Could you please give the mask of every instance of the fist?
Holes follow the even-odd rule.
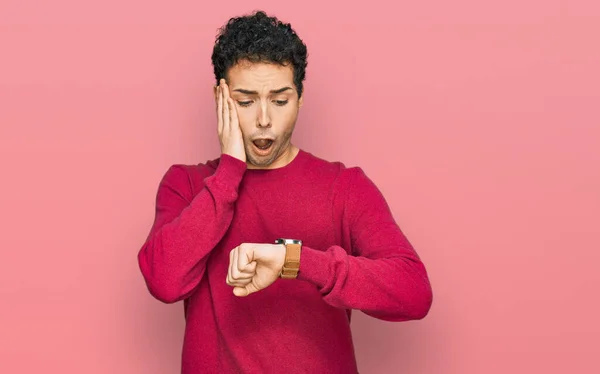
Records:
[[[250,294],[261,290],[269,286],[277,280],[284,265],[286,248],[284,244],[273,244],[243,243],[230,251],[230,262],[226,281],[228,285],[234,287],[233,292],[235,296],[246,296]]]

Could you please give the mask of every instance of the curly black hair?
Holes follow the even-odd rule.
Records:
[[[307,47],[294,31],[289,23],[283,23],[275,17],[270,17],[263,11],[258,10],[252,14],[232,18],[219,30],[213,50],[212,57],[212,63],[217,84],[226,74],[229,69],[241,60],[247,60],[251,62],[263,62],[276,63],[283,66],[292,63],[295,84],[299,99],[302,94],[307,62]]]

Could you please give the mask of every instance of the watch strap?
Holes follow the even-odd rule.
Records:
[[[285,248],[285,257],[283,266],[280,272],[279,276],[284,279],[293,279],[297,278],[299,272],[301,252],[302,248],[302,240],[292,239],[279,238],[274,243],[280,244],[284,244]]]
[[[300,263],[301,249],[301,244],[292,243],[288,243],[283,245],[287,246],[286,247],[286,252],[284,264],[281,273],[281,278],[286,279],[293,279],[297,278],[299,270]]]

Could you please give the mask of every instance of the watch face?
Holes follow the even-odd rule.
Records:
[[[290,239],[284,238],[280,238],[275,241],[276,244],[302,244],[302,241],[297,239]]]

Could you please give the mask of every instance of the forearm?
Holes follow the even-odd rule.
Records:
[[[205,179],[205,186],[188,205],[184,207],[170,220],[160,219],[172,209],[173,204],[168,198],[174,194],[165,192],[170,189],[166,180],[161,187],[164,192],[157,197],[157,220],[138,255],[139,265],[151,295],[164,302],[171,303],[187,298],[202,279],[209,254],[223,237],[230,225],[234,211],[234,204],[238,196],[237,190],[245,169],[240,163],[225,157],[213,175]]]
[[[303,247],[300,269],[298,278],[313,283],[323,295],[323,300],[333,306],[348,309],[358,309],[372,316],[383,320],[398,321],[421,319],[428,313],[432,300],[432,291],[424,265],[411,250],[401,250],[382,258],[370,258],[348,255],[344,249],[338,246],[331,246],[325,252],[308,247]]]
[[[432,302],[432,291],[425,267],[413,247],[396,222],[388,205],[379,189],[366,175],[361,168],[356,167],[344,170],[341,174],[335,191],[334,212],[341,211],[341,245],[332,245],[328,248],[303,247],[298,278],[314,283],[323,296],[323,300],[333,306],[348,309],[358,309],[372,316],[383,320],[398,321],[421,319],[428,313]]]

